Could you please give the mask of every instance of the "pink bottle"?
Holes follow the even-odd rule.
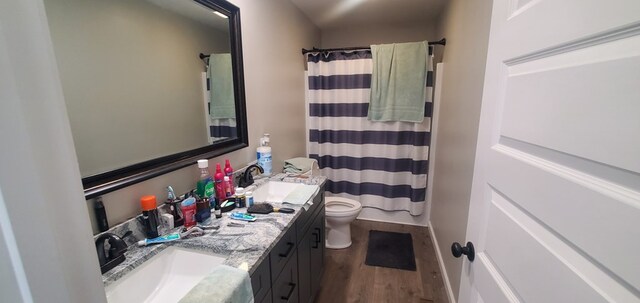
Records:
[[[216,166],[216,171],[214,175],[215,188],[217,199],[221,202],[227,199],[226,198],[224,179],[225,175],[224,174],[219,163],[217,163]]]
[[[230,164],[230,162],[227,158],[225,161],[224,175],[228,177],[229,177],[229,185],[231,192],[232,195],[236,194],[235,193],[235,187],[233,173],[233,169]]]

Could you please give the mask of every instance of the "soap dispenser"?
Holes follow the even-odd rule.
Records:
[[[271,175],[272,169],[272,156],[271,152],[272,152],[270,145],[269,147],[270,139],[270,135],[266,132],[261,139],[260,137],[260,145],[257,149],[257,164],[262,167],[264,171],[263,174],[267,176]]]

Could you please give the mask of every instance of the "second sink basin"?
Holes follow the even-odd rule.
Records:
[[[205,277],[224,261],[224,258],[192,250],[172,246],[165,249],[120,279],[105,288],[108,302],[112,303],[117,302],[177,302]]]
[[[253,192],[254,200],[256,203],[263,202],[278,203],[282,203],[285,197],[290,193],[296,189],[304,185],[300,183],[283,182],[273,181],[269,181],[264,184],[260,186]]]

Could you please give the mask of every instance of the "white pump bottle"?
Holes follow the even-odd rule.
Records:
[[[263,168],[264,172],[263,174],[267,176],[271,175],[272,171],[272,161],[271,148],[269,145],[270,139],[270,135],[266,132],[261,139],[260,137],[260,145],[257,149],[257,164]]]

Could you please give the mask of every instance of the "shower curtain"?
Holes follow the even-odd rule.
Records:
[[[421,215],[425,209],[431,120],[433,77],[432,47],[430,48],[427,63],[428,74],[426,83],[427,95],[424,114],[425,118],[422,123],[400,122],[376,122],[367,120],[372,68],[373,63],[370,50],[345,52],[317,53],[308,54],[308,92],[309,157],[317,159],[323,175],[327,176],[326,190],[336,196],[357,200],[365,207],[377,208],[388,211],[407,211],[413,216]]]

